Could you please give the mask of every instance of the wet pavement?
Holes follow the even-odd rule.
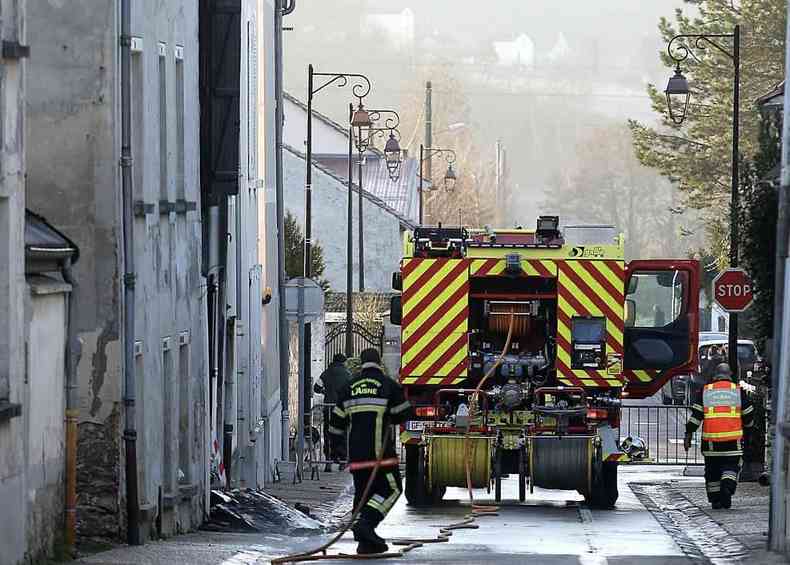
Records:
[[[479,518],[479,529],[455,531],[448,542],[417,548],[401,558],[385,560],[394,563],[452,563],[456,565],[475,565],[489,562],[501,564],[577,564],[581,565],[734,563],[746,557],[744,563],[766,562],[748,558],[743,545],[717,523],[709,520],[700,526],[692,520],[680,525],[672,521],[674,500],[661,496],[680,488],[703,489],[701,477],[683,477],[683,467],[623,466],[620,475],[620,498],[615,510],[602,511],[586,509],[580,496],[568,492],[535,490],[522,505],[516,502],[516,481],[504,481],[503,502],[498,516]],[[234,565],[267,563],[273,557],[318,546],[328,535],[298,536],[277,536],[261,534],[218,534],[205,532],[178,537],[171,541],[150,544],[139,548],[121,548],[82,560],[95,565],[158,564]],[[465,490],[450,488],[441,506],[429,510],[409,508],[402,498],[379,531],[386,538],[420,538],[436,536],[439,526],[461,521],[469,510]],[[355,553],[355,544],[349,533],[333,548],[333,552]],[[492,496],[480,490],[475,501],[493,503]],[[675,515],[690,514],[696,505],[674,511]],[[359,563],[341,559],[332,563]]]

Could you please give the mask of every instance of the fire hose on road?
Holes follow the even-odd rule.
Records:
[[[454,530],[469,529],[477,529],[476,518],[483,516],[496,516],[500,507],[491,505],[475,505],[471,475],[471,444],[469,432],[467,432],[464,439],[465,468],[471,512],[465,516],[463,520],[439,528],[439,534],[433,538],[395,538],[390,540],[390,544],[401,547],[396,551],[366,555],[339,553],[329,555],[328,550],[340,540],[354,524],[366,502],[384,458],[384,449],[372,471],[357,507],[353,509],[352,516],[330,540],[313,550],[279,557],[271,560],[271,565],[329,560],[347,560],[352,559],[361,560],[403,557],[408,552],[427,544],[448,542]],[[474,406],[484,384],[501,364],[508,349],[513,335],[515,312],[511,309],[508,333],[503,351],[478,384],[472,396],[473,400],[470,404]],[[391,437],[392,426],[385,431],[383,446],[387,444]]]

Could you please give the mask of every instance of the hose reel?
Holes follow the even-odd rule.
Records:
[[[462,436],[451,436],[430,436],[426,438],[428,445],[428,475],[430,484],[454,487],[466,487],[465,444],[466,438]],[[488,488],[492,470],[491,458],[493,438],[486,436],[473,436],[468,438],[471,461],[471,480],[473,488]]]
[[[595,449],[593,437],[585,436],[580,437],[568,436],[537,436],[529,439],[530,455],[529,460],[530,466],[531,486],[536,486],[547,489],[568,490],[575,490],[582,493],[590,493],[592,488],[592,466]]]

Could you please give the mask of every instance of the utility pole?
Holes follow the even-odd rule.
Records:
[[[358,214],[359,262],[359,277],[358,281],[359,285],[359,291],[364,293],[364,242],[363,219],[363,183],[362,179],[363,171],[363,152],[359,150],[358,157],[358,204],[359,210]]]
[[[502,172],[501,151],[502,147],[501,140],[497,139],[495,149],[496,153],[495,158],[496,167],[495,176],[495,198],[494,203],[495,207],[494,212],[494,218],[496,225],[502,225],[499,217],[501,208],[501,178]]]
[[[771,418],[773,426],[772,464],[770,485],[769,528],[769,546],[772,551],[784,552],[787,548],[787,505],[786,500],[787,463],[785,451],[786,440],[784,427],[787,416],[787,401],[788,389],[786,379],[790,366],[790,356],[786,348],[790,346],[790,334],[787,330],[790,323],[790,298],[786,292],[788,284],[787,277],[790,272],[788,268],[788,242],[790,222],[790,123],[788,112],[790,108],[790,90],[785,85],[784,94],[784,113],[781,156],[781,179],[778,197],[778,208],[775,273],[774,311],[772,358],[772,403]],[[785,77],[790,76],[790,18],[787,22],[786,39]]]
[[[349,124],[348,138],[348,184],[347,207],[347,258],[346,273],[347,277],[346,282],[346,320],[345,343],[345,356],[350,359],[353,355],[353,331],[352,333],[353,322],[353,209],[353,127]],[[349,123],[351,123],[353,116],[353,104],[349,103]]]
[[[425,161],[426,165],[424,174],[430,179],[432,179],[432,162],[431,158],[432,136],[432,81],[426,81],[425,116],[425,151],[426,157]]]

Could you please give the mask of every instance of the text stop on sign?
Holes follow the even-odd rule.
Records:
[[[721,307],[729,312],[742,312],[748,308],[753,300],[753,286],[747,273],[741,269],[727,269],[716,277],[713,282],[714,297],[716,301]]]

